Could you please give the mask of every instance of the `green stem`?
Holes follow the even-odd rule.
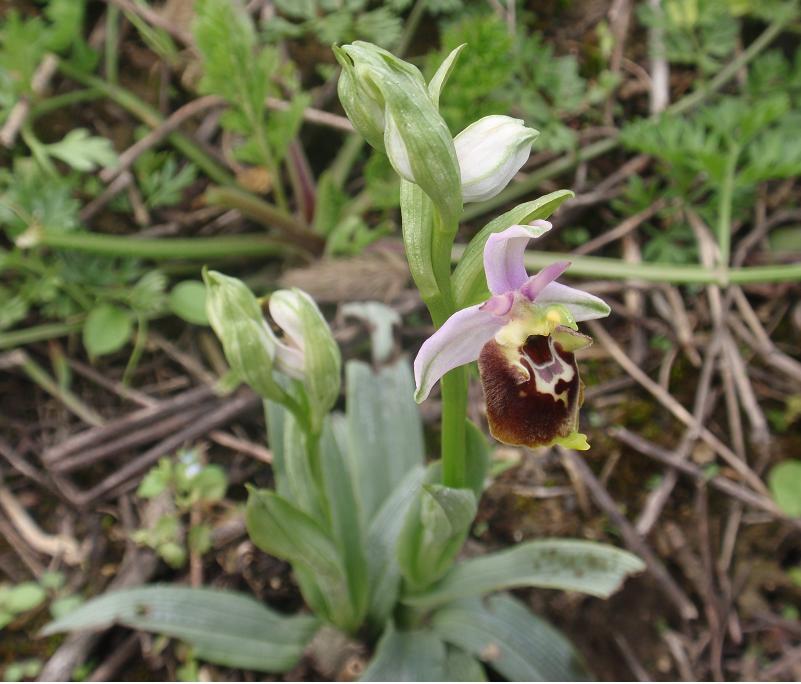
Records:
[[[747,267],[728,269],[722,268],[710,269],[695,265],[677,265],[654,262],[637,264],[624,262],[620,259],[600,257],[580,257],[567,253],[541,252],[528,252],[525,256],[526,267],[533,271],[562,260],[571,262],[569,274],[586,277],[623,280],[629,279],[680,284],[717,284],[721,286],[759,282],[789,282],[801,280],[801,262],[797,263]],[[454,258],[458,259],[464,250],[463,246],[454,247]]]
[[[449,371],[441,380],[442,410],[442,434],[441,438],[442,472],[443,484],[449,487],[463,488],[467,485],[465,456],[466,444],[466,436],[465,431],[467,407],[467,381],[466,368],[462,366]]]
[[[123,385],[129,385],[131,379],[135,371],[144,352],[148,337],[148,320],[142,315],[138,316],[137,329],[133,350],[130,356],[123,375],[122,380]]]
[[[546,180],[561,175],[581,162],[591,160],[612,150],[620,145],[619,133],[588,145],[577,151],[573,151],[533,172],[522,181],[508,187],[498,195],[490,200],[469,206],[464,213],[463,220],[471,220],[535,190]],[[791,15],[775,20],[741,53],[721,70],[713,79],[676,102],[665,110],[667,114],[680,114],[694,108],[712,94],[718,91],[746,65],[766,48],[795,17]]]
[[[166,259],[185,259],[203,261],[231,257],[255,257],[283,255],[296,251],[292,246],[272,240],[261,235],[240,235],[220,237],[170,238],[144,238],[76,232],[77,233],[42,233],[39,237],[39,244],[52,248],[78,251],[109,256],[125,256],[157,260]]]
[[[84,89],[74,90],[61,94],[53,96],[39,102],[33,106],[30,112],[30,119],[33,120],[56,110],[74,105],[99,99],[104,96],[102,92],[96,88],[89,87]]]
[[[109,3],[106,16],[106,37],[104,54],[105,58],[105,75],[109,83],[116,84],[118,80],[119,48],[119,26],[120,10],[118,6]]]
[[[466,465],[465,460],[466,438],[465,430],[467,410],[467,376],[465,367],[459,367],[447,373],[441,380],[442,412],[442,429],[441,444],[442,480],[445,487],[462,488],[466,486]],[[428,303],[433,322],[439,328],[455,310],[452,292],[451,275],[451,252],[458,225],[449,226],[444,224],[438,212],[435,211],[432,241],[432,265],[440,293],[438,298]]]
[[[725,268],[729,266],[731,245],[731,229],[732,207],[737,162],[740,151],[739,145],[731,143],[726,162],[725,174],[720,192],[717,233],[720,256],[720,265]]]
[[[9,331],[0,333],[0,350],[11,349],[37,342],[54,339],[80,331],[83,326],[83,319],[66,322],[44,324],[19,330]]]

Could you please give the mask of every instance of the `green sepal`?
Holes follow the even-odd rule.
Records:
[[[222,344],[225,355],[232,371],[263,398],[281,402],[285,400],[286,394],[273,376],[273,368],[278,342],[264,319],[258,300],[242,281],[215,271],[204,269],[202,275],[207,288],[206,311],[211,326]]]

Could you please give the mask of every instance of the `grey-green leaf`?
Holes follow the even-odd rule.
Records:
[[[350,465],[365,521],[370,521],[405,475],[424,460],[422,425],[417,406],[413,400],[414,382],[407,361],[401,359],[393,365],[384,367],[375,374],[368,364],[356,361],[349,362],[346,369],[347,387],[347,415],[350,450]]]
[[[362,676],[361,681],[407,682],[442,681],[446,679],[446,646],[434,632],[427,629],[404,631],[396,629],[393,624],[389,623],[377,646],[374,658]]]
[[[566,200],[574,196],[574,193],[568,190],[559,190],[519,205],[495,219],[483,227],[468,244],[453,274],[453,289],[458,308],[463,308],[486,298],[486,280],[483,268],[483,256],[484,246],[490,234],[502,231],[514,225],[526,224],[539,219],[546,219]]]
[[[476,512],[477,500],[471,489],[456,489],[437,484],[429,484],[422,487],[416,505],[409,509],[398,544],[398,557],[403,574],[410,587],[418,590],[429,585],[440,578],[448,569],[463,543]]]
[[[206,312],[206,288],[202,282],[194,280],[187,280],[176,284],[171,291],[168,300],[171,311],[184,320],[195,325],[208,325],[209,321]]]
[[[564,636],[545,621],[531,613],[523,604],[505,593],[485,600],[469,600],[447,606],[434,614],[432,626],[442,639],[478,657],[510,681],[587,681],[589,677],[572,645]]]
[[[265,552],[292,563],[297,573],[304,575],[303,588],[314,592],[305,591],[307,601],[326,616],[338,626],[348,631],[356,628],[360,621],[359,606],[351,604],[345,566],[340,552],[328,532],[314,519],[272,491],[250,488],[246,512],[246,522],[248,533],[255,544]]]
[[[207,589],[195,589],[172,585],[154,585],[108,593],[89,601],[70,613],[48,624],[42,632],[46,635],[67,631],[108,628],[115,623],[180,639],[191,645],[199,658],[226,666],[283,673],[295,665],[319,624],[314,618],[306,616],[282,616],[244,594]]]
[[[531,586],[583,592],[590,595],[606,598],[619,589],[626,577],[642,571],[645,567],[642,561],[631,553],[605,544],[569,539],[542,539],[521,544],[511,549],[468,560],[455,566],[439,583],[426,592],[403,597],[404,602],[417,606],[433,607],[466,597],[481,596],[491,592],[514,587]]]
[[[383,626],[395,605],[400,587],[401,575],[400,569],[396,556],[396,544],[409,508],[415,502],[417,494],[424,480],[426,471],[422,465],[418,465],[406,474],[373,517],[368,528],[366,552],[368,564],[370,591],[369,621],[375,626]]]

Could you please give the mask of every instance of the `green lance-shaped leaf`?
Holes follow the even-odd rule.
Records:
[[[542,619],[534,615],[520,602],[508,595],[502,594],[483,601],[474,599],[448,605],[435,613],[432,620],[432,628],[442,639],[481,659],[510,681],[587,681],[589,677],[575,649],[563,635]]]
[[[155,585],[107,593],[83,604],[73,611],[48,624],[43,631],[44,636],[65,631],[108,628],[115,623],[180,639],[188,643],[200,659],[226,666],[272,672],[284,672],[295,666],[320,623],[310,616],[282,616],[244,594],[208,589],[196,589],[172,585]]]
[[[446,681],[447,657],[446,646],[436,633],[428,629],[410,630],[399,630],[390,622],[378,643],[374,657],[362,676],[361,681],[405,682]]]
[[[346,631],[351,631],[359,627],[358,607],[351,604],[345,565],[335,542],[321,524],[272,491],[250,488],[246,512],[246,524],[250,537],[259,548],[276,557],[290,562],[298,575],[306,601],[335,625]]]
[[[464,541],[477,510],[477,499],[472,490],[452,488],[437,484],[428,484],[421,487],[417,503],[409,509],[398,544],[398,558],[404,577],[412,589],[420,589],[429,585],[446,573]]]
[[[425,592],[404,596],[403,601],[414,606],[432,607],[463,598],[478,596],[508,588],[528,586],[583,592],[590,595],[606,598],[619,589],[626,577],[642,571],[645,567],[642,561],[631,553],[605,544],[569,539],[544,539],[521,544],[511,549],[468,560],[455,566],[441,581]]]
[[[498,217],[483,227],[468,244],[453,274],[453,288],[454,296],[458,309],[483,301],[487,298],[487,287],[483,264],[483,254],[486,241],[492,233],[500,232],[514,225],[527,224],[535,220],[546,219],[566,200],[574,196],[570,190],[559,190],[518,206]]]

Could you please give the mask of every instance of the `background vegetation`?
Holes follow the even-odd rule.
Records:
[[[429,78],[448,51],[467,42],[442,98],[441,111],[453,133],[489,112],[515,115],[542,132],[530,161],[508,190],[489,202],[469,207],[464,239],[517,200],[569,187],[577,196],[563,205],[530,265],[570,252],[571,274],[613,305],[611,319],[588,327],[597,344],[583,359],[588,387],[584,418],[594,448],[586,461],[555,451],[535,454],[500,446],[494,451],[493,478],[468,545],[471,554],[536,537],[563,535],[611,541],[641,555],[650,569],[609,602],[536,590],[519,594],[570,636],[601,679],[798,679],[801,665],[801,464],[798,460],[801,408],[801,260],[801,63],[799,6],[789,0],[623,0],[520,2],[465,0],[280,0],[266,1],[176,0],[13,0],[0,10],[0,565],[0,657],[5,677],[193,679],[202,673],[222,680],[245,675],[200,663],[183,645],[111,628],[102,638],[33,638],[47,621],[108,588],[160,580],[247,590],[279,609],[298,610],[301,601],[287,566],[254,550],[242,527],[243,482],[270,483],[270,456],[256,397],[242,391],[222,400],[211,391],[227,368],[206,320],[199,272],[203,263],[235,273],[261,294],[288,283],[302,287],[323,304],[346,356],[382,363],[414,352],[431,328],[408,277],[398,235],[398,183],[385,157],[364,145],[338,107],[332,43],[367,39],[407,57]],[[317,647],[288,678],[358,677],[371,645],[330,641]],[[437,398],[421,407],[427,425],[437,425]],[[470,415],[482,421],[482,399],[476,384]],[[385,306],[353,304],[379,298]]]

